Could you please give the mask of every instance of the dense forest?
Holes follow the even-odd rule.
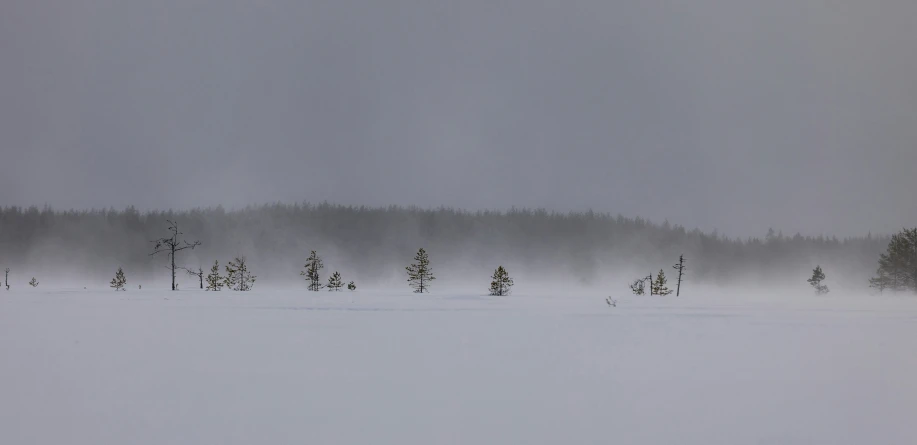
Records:
[[[419,247],[425,247],[443,285],[489,276],[498,264],[511,268],[520,281],[549,280],[578,285],[618,283],[624,289],[632,274],[670,268],[682,254],[686,257],[688,282],[718,284],[753,283],[759,284],[802,283],[814,264],[821,264],[835,285],[864,290],[891,238],[879,236],[839,239],[833,237],[787,236],[773,230],[760,238],[736,239],[670,224],[593,212],[560,213],[544,210],[466,211],[447,208],[431,209],[395,207],[374,208],[307,204],[269,204],[228,211],[221,207],[178,211],[99,210],[61,211],[50,209],[7,207],[0,210],[0,264],[50,283],[58,277],[110,280],[119,266],[130,276],[150,278],[168,275],[165,258],[151,257],[151,241],[166,236],[167,220],[176,220],[185,239],[202,242],[196,249],[184,251],[177,261],[188,268],[207,268],[216,260],[223,262],[237,256],[245,256],[262,285],[300,280],[299,273],[312,249],[320,252],[328,265],[342,272],[345,278],[381,285],[404,283],[403,270]],[[187,278],[185,288],[198,278]]]

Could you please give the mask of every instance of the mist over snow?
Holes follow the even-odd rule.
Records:
[[[386,208],[348,207],[330,204],[273,204],[226,211],[222,207],[168,212],[140,212],[136,210],[65,211],[31,208],[0,208],[0,266],[13,268],[14,284],[23,285],[34,275],[48,286],[105,286],[120,266],[128,277],[151,288],[169,288],[168,257],[151,255],[154,240],[168,235],[168,220],[177,222],[186,242],[201,241],[201,246],[178,253],[176,266],[207,271],[216,259],[221,265],[243,255],[258,278],[257,287],[306,287],[300,273],[311,250],[316,250],[325,262],[324,277],[339,270],[345,279],[378,288],[406,289],[404,266],[409,265],[418,248],[424,248],[430,255],[438,286],[484,292],[494,269],[503,264],[516,279],[519,288],[532,290],[544,287],[622,290],[634,279],[663,270],[671,277],[679,255],[687,257],[687,280],[694,284],[806,289],[805,281],[815,264],[822,264],[835,290],[867,293],[868,278],[873,274],[878,256],[888,244],[888,237],[837,238],[788,236],[773,230],[759,238],[735,239],[670,224],[591,212],[567,213],[520,209],[473,212],[452,209]],[[199,288],[199,279],[179,270],[178,280],[182,289]]]
[[[917,31],[917,2],[844,0],[545,1],[519,0],[1,0],[0,22],[0,445],[494,444],[907,445],[917,444],[917,205]],[[172,224],[181,232],[178,255],[152,254]],[[209,270],[219,260],[208,291],[187,270]],[[301,275],[313,250],[325,268]],[[679,295],[675,265],[683,255],[687,263]],[[244,257],[248,272],[223,268]]]

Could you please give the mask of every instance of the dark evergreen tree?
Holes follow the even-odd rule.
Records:
[[[323,267],[323,261],[317,254],[315,250],[313,250],[304,267],[306,269],[300,272],[301,276],[305,276],[309,282],[308,291],[319,291],[323,287],[320,281],[320,271]]]
[[[123,269],[119,267],[114,278],[110,281],[110,286],[117,291],[119,290],[123,291],[126,290],[125,286],[127,282]]]
[[[170,261],[170,265],[172,280],[172,291],[178,290],[176,279],[176,256],[177,252],[188,249],[193,249],[201,244],[200,240],[190,243],[181,239],[183,233],[179,231],[177,222],[166,220],[168,224],[168,231],[172,234],[168,237],[160,238],[153,241],[154,245],[154,250],[149,256],[154,256],[160,253],[166,253]]]
[[[224,278],[220,276],[218,259],[217,261],[216,259],[207,277],[207,284],[206,291],[220,291],[223,285]]]
[[[329,291],[340,291],[344,284],[343,284],[341,276],[339,272],[335,271],[329,278],[328,282],[327,287]]]
[[[357,290],[356,289],[356,286],[354,281],[350,281],[347,286],[348,290],[353,291]]]
[[[881,291],[888,289],[899,291],[909,290],[917,292],[917,228],[913,229],[905,229],[891,237],[886,252],[880,255],[877,276],[870,280],[870,286]]]
[[[424,249],[420,248],[414,258],[415,262],[405,268],[408,276],[407,280],[416,293],[429,292],[430,282],[435,280],[430,263],[428,255]]]
[[[819,264],[813,271],[812,276],[807,281],[815,290],[817,295],[822,295],[828,293],[829,291],[828,287],[820,283],[827,278]]]
[[[504,296],[509,294],[514,283],[503,266],[499,266],[494,272],[489,290],[491,296]]]
[[[235,260],[229,262],[225,269],[227,274],[224,278],[224,284],[228,289],[236,291],[249,291],[252,289],[256,276],[252,275],[248,269],[245,257],[236,257]]]
[[[663,270],[661,269],[657,275],[656,279],[652,285],[652,293],[656,295],[665,296],[670,295],[673,291],[667,288],[667,280]]]

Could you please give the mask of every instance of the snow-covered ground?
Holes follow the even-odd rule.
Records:
[[[304,291],[198,292],[47,290],[40,288],[0,292],[0,444],[401,444],[917,444],[917,300],[910,297],[743,297],[723,293],[685,297],[621,297],[617,308],[606,307],[601,292],[520,294],[499,298],[437,289],[432,295],[374,291],[311,294]]]

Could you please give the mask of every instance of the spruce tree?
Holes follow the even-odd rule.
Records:
[[[656,295],[666,296],[672,293],[673,291],[667,288],[667,281],[664,272],[664,270],[660,270],[655,281],[652,284],[652,293]]]
[[[206,291],[220,291],[223,285],[223,277],[220,276],[219,269],[219,265],[218,260],[215,260],[214,264],[210,270],[210,273],[206,276],[207,284]]]
[[[340,291],[344,284],[343,284],[341,276],[339,272],[335,271],[329,278],[328,282],[327,287],[329,291]]]
[[[250,291],[257,276],[252,275],[248,269],[245,257],[242,257],[237,257],[226,265],[225,268],[227,274],[224,278],[224,285],[231,290],[238,291]]]
[[[126,290],[125,286],[127,282],[125,275],[121,267],[119,267],[116,273],[116,276],[111,280],[110,285],[113,289],[117,291],[121,290],[122,291]]]
[[[489,290],[491,296],[504,296],[509,294],[514,283],[503,266],[501,264],[494,272]]]
[[[812,277],[806,281],[815,289],[817,295],[822,295],[827,293],[830,291],[826,285],[822,285],[821,282],[827,278],[819,264],[813,271]]]
[[[320,271],[323,267],[323,262],[314,249],[309,257],[304,267],[306,269],[300,272],[301,276],[305,276],[309,282],[308,291],[319,291],[323,287],[320,281]]]
[[[415,262],[405,268],[407,272],[409,285],[413,288],[415,293],[423,293],[429,291],[430,284],[435,278],[432,272],[428,255],[424,249],[420,248],[414,258]]]

